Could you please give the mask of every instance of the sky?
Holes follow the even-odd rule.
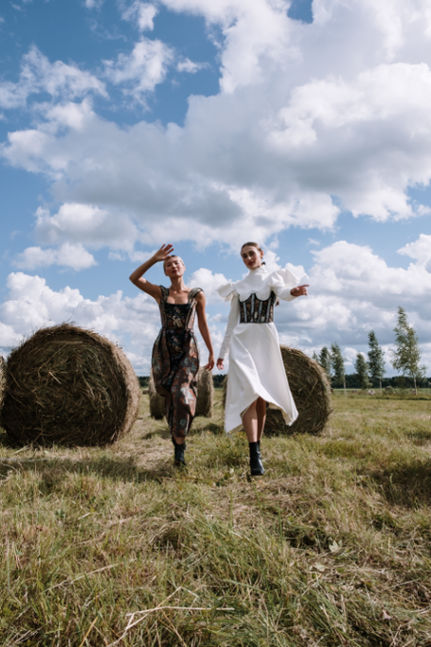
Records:
[[[431,4],[427,0],[159,0],[2,0],[0,7],[0,241],[2,280],[0,284],[0,353],[4,356],[39,328],[66,322],[96,331],[121,345],[140,376],[149,374],[151,348],[160,326],[157,304],[127,280],[130,273],[164,243],[172,243],[186,264],[186,284],[204,288],[210,329],[217,357],[229,309],[216,292],[221,283],[242,278],[246,271],[238,253],[243,242],[257,239],[264,249],[268,270],[286,266],[310,285],[309,295],[279,306],[275,314],[281,342],[311,354],[336,342],[342,349],[347,373],[353,373],[356,354],[368,352],[368,332],[373,329],[385,353],[387,375],[394,375],[391,359],[398,306],[403,307],[417,334],[426,375],[431,375],[431,68]],[[167,284],[160,264],[145,275],[153,283]],[[203,364],[207,351],[200,340]]]

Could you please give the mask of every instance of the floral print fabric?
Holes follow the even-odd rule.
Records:
[[[152,355],[152,371],[157,392],[165,397],[166,415],[171,433],[175,437],[184,437],[189,430],[195,413],[197,389],[197,382],[196,378],[199,367],[199,354],[193,328],[196,306],[196,296],[202,290],[196,287],[189,292],[188,302],[184,304],[172,304],[167,302],[169,290],[161,285],[162,297],[159,305],[162,327],[154,344]]]

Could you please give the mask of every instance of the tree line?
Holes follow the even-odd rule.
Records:
[[[391,362],[393,367],[401,373],[401,377],[389,378],[384,378],[385,370],[384,352],[378,342],[375,332],[371,330],[368,334],[369,351],[366,358],[362,352],[357,354],[355,362],[355,373],[351,375],[345,375],[344,360],[339,344],[334,343],[330,347],[324,346],[319,353],[313,353],[313,359],[319,363],[325,371],[331,384],[335,388],[354,388],[367,389],[373,387],[381,388],[385,386],[413,386],[417,394],[417,386],[429,386],[429,381],[425,376],[425,366],[421,365],[421,357],[417,335],[413,327],[409,324],[405,310],[399,306],[398,311],[397,324],[394,329],[395,337],[395,346],[391,353]]]

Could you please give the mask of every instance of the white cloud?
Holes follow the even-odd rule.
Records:
[[[184,126],[141,123],[122,128],[95,115],[88,97],[77,103],[63,98],[44,112],[44,121],[29,129],[10,133],[1,153],[13,165],[50,174],[55,182],[55,197],[61,202],[91,203],[114,212],[134,239],[141,228],[146,241],[155,241],[169,226],[177,239],[231,241],[246,228],[261,241],[291,226],[334,228],[341,206],[357,215],[367,214],[379,221],[423,215],[423,206],[409,201],[408,188],[431,180],[431,39],[427,34],[428,24],[416,18],[426,5],[418,0],[410,0],[408,12],[397,0],[384,0],[382,7],[394,27],[382,24],[381,15],[372,2],[330,2],[321,0],[313,24],[307,25],[288,19],[284,2],[228,0],[210,4],[201,0],[165,0],[164,5],[174,11],[188,11],[203,15],[209,23],[220,25],[225,37],[220,49],[222,81],[221,92],[213,97],[191,96]],[[165,78],[169,66],[174,65],[174,53],[161,41],[142,38],[130,52],[108,62],[105,71],[109,80],[141,103]],[[129,6],[135,12],[143,6],[139,3]],[[65,85],[54,81],[52,91]],[[89,80],[81,89],[93,87]],[[400,23],[396,12],[405,17]]]
[[[48,123],[49,130],[54,131],[63,128],[79,131],[83,129],[91,120],[94,116],[91,101],[87,98],[80,103],[76,102],[57,103],[53,106],[42,104],[39,109],[44,111],[44,115]]]
[[[113,84],[125,86],[125,92],[139,101],[144,101],[146,93],[153,91],[156,85],[161,83],[165,79],[168,67],[174,57],[171,49],[159,40],[153,40],[143,37],[136,43],[130,54],[120,53],[116,61],[105,61],[105,75]]]
[[[136,22],[137,25],[140,31],[150,30],[148,31],[154,30],[154,19],[157,14],[157,9],[153,4],[142,2],[139,0],[134,0],[130,5],[125,7],[122,12],[122,18],[129,21]]]
[[[148,374],[152,345],[160,325],[158,309],[155,302],[149,297],[140,292],[135,298],[126,297],[120,292],[107,296],[100,296],[95,300],[85,299],[78,290],[67,287],[59,291],[52,290],[43,278],[18,272],[9,275],[7,285],[9,291],[8,298],[0,306],[0,312],[2,323],[0,327],[0,346],[7,350],[11,345],[15,345],[23,336],[29,336],[38,328],[66,322],[73,322],[84,328],[94,330],[118,343],[122,343],[126,351],[134,362],[137,372]]]
[[[7,325],[0,321],[0,355],[4,356],[7,350],[15,346],[19,343],[21,339],[20,335],[15,332],[12,326]]]
[[[42,54],[36,46],[32,46],[27,54],[23,56],[19,81],[15,83],[8,81],[0,82],[0,108],[9,109],[25,106],[28,99],[33,95],[48,94],[53,98],[72,99],[85,96],[90,93],[106,96],[105,86],[100,80],[88,72],[81,70],[77,67],[60,61],[50,62],[47,57]]]
[[[104,0],[85,0],[85,7],[88,9],[100,9],[104,2]]]
[[[424,234],[420,234],[419,238],[415,241],[408,243],[397,251],[400,253],[406,255],[415,260],[419,265],[424,267],[428,272],[431,272],[431,235]]]
[[[123,218],[118,218],[115,213],[111,213],[92,205],[77,203],[66,203],[61,206],[56,214],[52,215],[44,209],[39,208],[36,214],[36,225],[35,230],[37,239],[45,244],[52,245],[64,243],[85,244],[95,248],[106,245],[116,249],[130,249],[130,240],[134,241],[137,236],[133,223],[129,223]],[[89,263],[91,258],[85,257]]]
[[[220,299],[217,293],[217,289],[222,285],[227,283],[228,279],[221,273],[214,273],[207,268],[200,268],[192,274],[188,282],[192,286],[199,286],[204,290],[207,301]]]
[[[187,58],[182,60],[177,63],[177,70],[180,72],[193,74],[207,67],[207,64],[203,63],[194,62]]]
[[[427,184],[431,178],[431,22],[426,0],[383,0],[377,4],[369,0],[322,0],[314,6],[314,23],[307,25],[287,18],[287,3],[281,0],[221,0],[212,4],[204,0],[164,0],[160,3],[172,11],[185,11],[204,16],[209,25],[217,24],[224,35],[220,47],[220,92],[213,97],[191,96],[184,126],[141,122],[122,127],[97,115],[88,95],[107,92],[97,77],[61,62],[51,63],[34,47],[23,62],[20,84],[0,84],[0,97],[18,106],[42,88],[52,96],[52,103],[35,105],[31,127],[10,133],[0,152],[8,163],[49,176],[59,206],[55,215],[39,210],[34,234],[41,247],[71,243],[96,248],[104,245],[131,253],[136,241],[152,245],[169,231],[172,240],[191,239],[204,245],[215,240],[235,246],[245,231],[262,242],[290,227],[335,229],[340,207],[381,220],[427,215],[424,206],[409,201],[408,187]],[[132,50],[107,62],[107,79],[141,101],[166,79],[168,66],[181,65],[163,42],[142,37]],[[414,263],[410,271],[388,267],[370,250],[344,248],[341,244],[315,258],[328,284],[366,291],[363,279],[338,272],[354,253],[385,277],[383,295],[396,295],[396,284],[403,284],[413,300],[427,281],[426,262]],[[140,29],[152,29],[156,5],[133,2],[123,16],[136,20]],[[415,260],[424,255],[423,242],[401,249]]]
[[[393,347],[397,308],[403,306],[418,335],[423,361],[431,371],[431,345],[429,327],[431,308],[428,297],[431,287],[431,273],[424,268],[420,251],[424,240],[421,236],[411,248],[420,257],[406,268],[390,266],[368,247],[341,241],[315,252],[315,263],[309,270],[310,295],[287,303],[282,302],[276,310],[276,322],[282,342],[299,348],[311,355],[313,351],[336,342],[340,345],[347,359],[355,359],[357,352],[366,352],[369,331],[374,330],[381,345],[387,350]],[[0,348],[15,342],[21,334],[27,335],[38,327],[74,320],[78,325],[94,329],[119,342],[126,350],[139,372],[148,373],[151,348],[159,327],[158,310],[154,301],[142,292],[131,298],[119,292],[109,296],[101,296],[94,300],[87,299],[76,289],[51,290],[43,278],[18,272],[10,275],[7,284],[9,295],[0,308],[0,316],[4,326],[0,328]],[[190,274],[187,285],[199,285],[206,293],[211,334],[217,354],[223,336],[229,305],[221,302],[217,295],[217,288],[231,278],[202,267]],[[279,261],[276,253],[270,250],[266,252],[271,268],[276,267]],[[292,268],[300,276],[303,267]],[[204,358],[206,352],[200,340]],[[349,363],[346,370],[353,371]]]
[[[33,270],[39,267],[45,267],[55,265],[71,268],[78,271],[88,268],[96,264],[94,257],[80,244],[63,243],[58,249],[48,248],[43,249],[38,246],[34,246],[27,248],[16,257],[15,262],[16,266],[22,269]]]

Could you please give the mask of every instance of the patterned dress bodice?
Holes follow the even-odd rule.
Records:
[[[187,303],[181,304],[169,303],[167,300],[169,294],[169,290],[163,286],[160,286],[162,291],[162,299],[159,305],[161,317],[162,327],[166,329],[178,332],[181,330],[189,330],[193,328],[196,308],[196,300],[195,298],[198,292],[200,292],[200,288],[197,288],[190,290]]]
[[[273,322],[274,308],[274,304],[276,300],[276,295],[272,290],[269,296],[266,300],[260,300],[254,292],[244,301],[239,301],[240,311],[240,323],[268,323]]]
[[[196,307],[196,295],[202,290],[199,288],[190,289],[187,302],[183,304],[167,303],[169,291],[165,286],[161,286],[162,298],[159,305],[161,317],[162,327],[166,340],[171,360],[174,364],[179,361],[186,351],[189,345],[189,341],[191,336],[193,337],[193,329]]]

